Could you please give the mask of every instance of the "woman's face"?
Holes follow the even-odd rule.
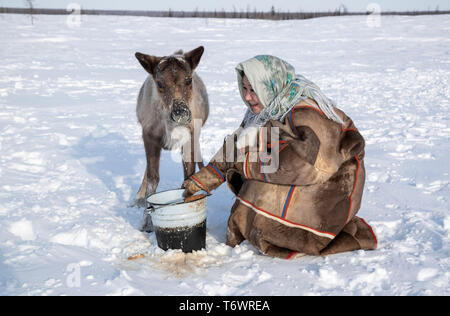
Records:
[[[242,80],[243,86],[244,99],[250,104],[252,112],[255,114],[259,114],[263,109],[263,107],[258,97],[249,82],[247,77],[244,75]]]

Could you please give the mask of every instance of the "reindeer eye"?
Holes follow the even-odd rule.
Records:
[[[192,82],[192,78],[189,77],[185,79],[185,83],[186,85],[190,85]]]
[[[163,89],[164,87],[163,83],[159,81],[155,82],[157,83],[157,87],[160,89]]]

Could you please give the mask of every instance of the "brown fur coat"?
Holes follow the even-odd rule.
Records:
[[[207,166],[191,177],[196,184],[209,192],[227,181],[230,188],[236,195],[236,201],[232,208],[228,223],[227,244],[234,247],[246,239],[264,254],[288,259],[297,253],[316,255],[323,255],[362,249],[376,249],[377,239],[372,229],[363,219],[356,216],[361,204],[365,179],[364,156],[364,140],[349,117],[336,108],[337,113],[344,120],[344,126],[326,118],[322,112],[302,101],[293,108],[285,117],[284,122],[270,121],[263,127],[270,132],[273,127],[279,127],[279,144],[269,143],[267,147],[279,151],[279,166],[274,173],[263,173],[263,168],[269,161],[257,152],[261,149],[263,133],[259,132],[257,148],[246,147],[242,159],[230,158],[226,159],[226,147],[235,146],[235,139],[230,138]]]

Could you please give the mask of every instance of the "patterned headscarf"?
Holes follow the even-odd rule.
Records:
[[[274,56],[266,55],[259,55],[237,65],[236,70],[237,72],[238,84],[241,96],[248,108],[244,120],[244,128],[253,125],[262,126],[269,120],[277,120],[282,121],[287,113],[299,102],[308,98],[314,100],[317,104],[310,103],[310,105],[320,110],[331,120],[343,124],[342,119],[335,113],[334,109],[335,105],[333,101],[325,96],[318,86],[301,75],[296,75],[294,67],[281,59]],[[258,115],[253,113],[249,104],[244,97],[242,80],[244,75],[247,76],[248,80],[264,108]]]

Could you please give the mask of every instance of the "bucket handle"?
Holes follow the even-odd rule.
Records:
[[[155,212],[155,209],[157,208],[171,206],[173,205],[185,203],[185,198],[181,198],[166,204],[153,204],[147,201],[147,209],[149,213],[151,213]],[[205,197],[211,196],[212,194],[207,192],[203,190],[197,192],[201,192],[201,194],[197,194],[195,195],[200,195],[202,194],[206,196]],[[156,208],[154,207],[156,206]]]

